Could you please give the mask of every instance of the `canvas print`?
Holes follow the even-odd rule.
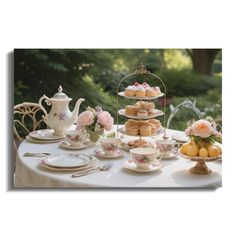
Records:
[[[222,93],[222,49],[149,49],[14,49],[14,56],[14,171],[14,189],[30,188],[69,188],[78,189],[89,188],[111,189],[122,188],[126,189],[193,188],[217,188],[222,186]]]

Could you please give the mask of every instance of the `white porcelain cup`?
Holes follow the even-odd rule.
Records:
[[[134,161],[139,168],[146,169],[150,167],[150,165],[157,161],[157,159],[156,159],[159,153],[155,148],[135,148],[130,150],[131,156]]]
[[[121,140],[117,138],[100,138],[99,141],[103,151],[104,151],[104,153],[108,155],[115,156],[120,150],[120,148]]]
[[[179,147],[179,143],[178,145],[175,141],[171,140],[166,139],[168,140],[161,139],[163,140],[156,140],[156,148],[159,152],[164,158],[167,157],[168,157],[172,154],[176,152],[178,147]]]
[[[78,130],[74,130],[68,131],[66,133],[67,140],[70,144],[72,146],[79,146],[87,142],[89,137],[88,132],[87,134],[86,130],[81,130],[82,129]]]

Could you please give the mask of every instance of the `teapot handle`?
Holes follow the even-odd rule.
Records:
[[[47,112],[43,106],[42,103],[43,100],[45,99],[46,104],[49,106],[51,106],[52,103],[51,102],[49,98],[45,95],[44,95],[39,99],[39,103],[38,101],[40,107],[44,113],[46,115],[44,116],[45,115],[42,116],[45,122],[46,122]]]

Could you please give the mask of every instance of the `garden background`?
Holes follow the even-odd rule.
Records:
[[[222,51],[219,49],[14,49],[14,105],[24,102],[37,102],[44,93],[49,97],[53,96],[57,91],[58,86],[62,85],[65,93],[73,99],[70,104],[72,109],[77,99],[81,97],[87,99],[81,106],[80,112],[86,109],[87,105],[93,107],[99,105],[116,117],[116,91],[118,84],[122,77],[135,71],[139,66],[141,62],[153,73],[158,75],[164,82],[167,88],[167,118],[170,112],[169,105],[172,104],[176,106],[187,98],[196,102],[197,107],[208,116],[221,121],[222,111],[221,93],[222,89]],[[188,108],[181,108],[181,112],[178,112],[171,124],[171,128],[183,130],[188,120],[197,116]],[[163,91],[163,88],[159,82],[150,78],[136,77],[125,80],[122,84],[121,89],[134,82],[146,81],[152,85],[158,85]],[[119,98],[120,108],[132,102]],[[157,108],[163,109],[163,99],[155,101]]]

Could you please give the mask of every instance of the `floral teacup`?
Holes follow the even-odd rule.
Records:
[[[132,158],[136,164],[139,168],[146,169],[150,167],[150,165],[157,161],[156,157],[158,156],[158,151],[154,148],[133,148],[135,149],[131,149],[130,151]]]
[[[161,139],[163,140],[156,140],[156,148],[160,153],[162,157],[166,158],[168,157],[176,151],[177,151],[177,147],[179,147],[179,143],[178,145],[175,141],[171,140],[167,140]]]
[[[100,138],[99,141],[101,145],[102,149],[103,150],[105,154],[109,155],[114,156],[119,153],[120,149],[120,145],[121,143],[120,139],[116,138]]]
[[[89,137],[89,135],[86,131],[85,129],[77,129],[79,130],[75,130],[67,131],[66,133],[67,141],[69,142],[71,146],[79,146],[87,142]]]

